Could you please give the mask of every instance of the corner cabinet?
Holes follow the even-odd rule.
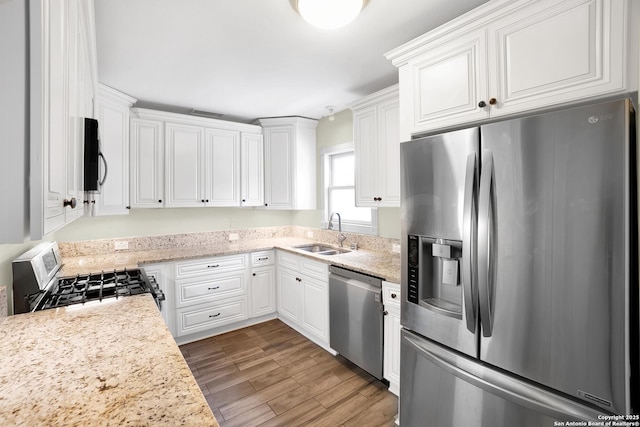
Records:
[[[401,115],[406,118],[401,131],[403,138],[433,130],[585,100],[637,91],[637,43],[631,30],[638,19],[638,9],[627,0],[553,0],[527,1],[498,0],[490,2],[388,53],[387,57],[399,68]]]
[[[30,205],[30,232],[32,240],[37,240],[82,216],[84,212],[83,169],[84,117],[94,117],[93,104],[97,88],[97,62],[95,48],[95,31],[93,1],[89,0],[30,2],[29,16],[30,90],[30,154],[31,158]]]
[[[92,195],[92,215],[119,215],[128,214],[130,209],[129,200],[129,157],[130,153],[129,124],[129,109],[137,100],[100,83],[99,83],[97,101],[97,118],[99,123],[101,151],[104,155],[107,165],[107,176],[99,194]]]
[[[316,134],[317,120],[295,117],[260,119],[256,122],[263,127],[265,158],[265,199],[264,206],[275,209],[304,210],[303,209],[316,209]]]
[[[395,85],[364,98],[350,105],[353,112],[353,130],[356,177],[355,175],[356,206],[371,207],[400,207],[400,145],[399,120],[399,103],[398,86]]]

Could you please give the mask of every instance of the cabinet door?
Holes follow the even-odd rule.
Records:
[[[98,99],[98,119],[100,126],[100,138],[101,148],[108,165],[108,174],[98,197],[95,209],[96,215],[128,214],[129,210],[129,105],[118,105]]]
[[[283,209],[289,209],[293,207],[293,176],[292,171],[294,167],[294,139],[293,128],[290,126],[285,126],[265,129],[265,205],[269,207]]]
[[[278,314],[293,322],[295,324],[300,324],[301,320],[302,300],[302,288],[300,284],[299,275],[290,270],[284,269],[278,269],[278,285],[277,306]]]
[[[240,132],[234,131],[211,129],[206,129],[205,142],[206,163],[205,167],[206,185],[205,190],[207,206],[240,206]]]
[[[329,343],[329,308],[328,303],[329,299],[328,290],[328,283],[302,276],[303,302],[303,315],[302,324],[304,328],[312,333],[325,343]]]
[[[256,134],[242,134],[241,145],[241,206],[263,206],[264,202],[264,149],[263,136]]]
[[[489,72],[494,75],[491,79],[490,95],[499,101],[490,110],[493,117],[571,101],[617,91],[624,88],[624,44],[625,18],[624,2],[612,0],[553,0],[544,2],[533,2],[491,25],[489,29],[490,44],[489,55],[490,63],[496,67]]]
[[[165,167],[166,207],[183,207],[204,206],[206,202],[204,187],[205,178],[204,171],[205,165],[203,148],[204,128],[193,126],[171,123],[167,123],[165,129]]]
[[[48,34],[45,34],[44,56],[45,68],[49,72],[44,74],[44,109],[43,198],[43,236],[65,225],[65,208],[63,202],[67,195],[67,171],[69,160],[67,149],[68,115],[67,66],[67,2],[55,2],[48,7],[44,9],[46,23],[43,27],[48,29]]]
[[[276,309],[275,294],[276,296],[275,285],[275,270],[273,266],[268,267],[258,268],[252,270],[250,293],[252,302],[252,317],[260,316],[275,313]]]
[[[354,147],[356,167],[356,175],[355,179],[356,193],[356,205],[364,207],[376,207],[378,194],[377,183],[378,152],[377,147],[377,123],[376,106],[372,107],[356,112],[353,117],[354,129]]]
[[[481,101],[489,102],[485,99],[487,91],[486,29],[471,31],[439,45],[408,62],[404,67],[409,67],[408,71],[400,72],[401,102],[407,106],[411,115],[410,132],[416,134],[434,129],[483,119],[489,117],[489,109],[478,107]]]
[[[138,208],[163,207],[164,182],[164,149],[163,122],[137,119],[132,119],[130,124],[131,162],[130,168],[131,190],[131,207]]]
[[[400,310],[396,307],[385,307],[386,314],[384,318],[384,360],[383,365],[384,377],[390,382],[389,391],[399,396],[400,368],[400,346],[401,342],[400,337],[401,326],[400,321]]]
[[[400,207],[400,160],[399,119],[399,102],[396,98],[395,100],[381,104],[377,109],[378,129],[378,142],[377,146],[378,154],[378,196],[379,198],[377,206],[382,207]]]

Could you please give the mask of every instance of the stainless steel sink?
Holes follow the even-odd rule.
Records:
[[[338,254],[347,253],[351,251],[343,248],[337,248],[329,245],[319,244],[306,244],[304,245],[293,246],[295,248],[304,251],[309,252],[320,255],[334,255]]]

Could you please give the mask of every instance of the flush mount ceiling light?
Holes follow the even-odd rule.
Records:
[[[368,4],[369,0],[290,0],[293,9],[301,15],[304,20],[317,27],[324,29],[335,29],[343,26],[349,23],[355,19],[363,8]]]

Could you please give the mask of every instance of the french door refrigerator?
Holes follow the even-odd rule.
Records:
[[[401,143],[402,195],[402,322],[400,420],[402,427],[421,426],[552,426],[571,421],[611,421],[608,416],[640,413],[638,386],[639,317],[635,116],[629,99],[557,111],[426,137]]]

